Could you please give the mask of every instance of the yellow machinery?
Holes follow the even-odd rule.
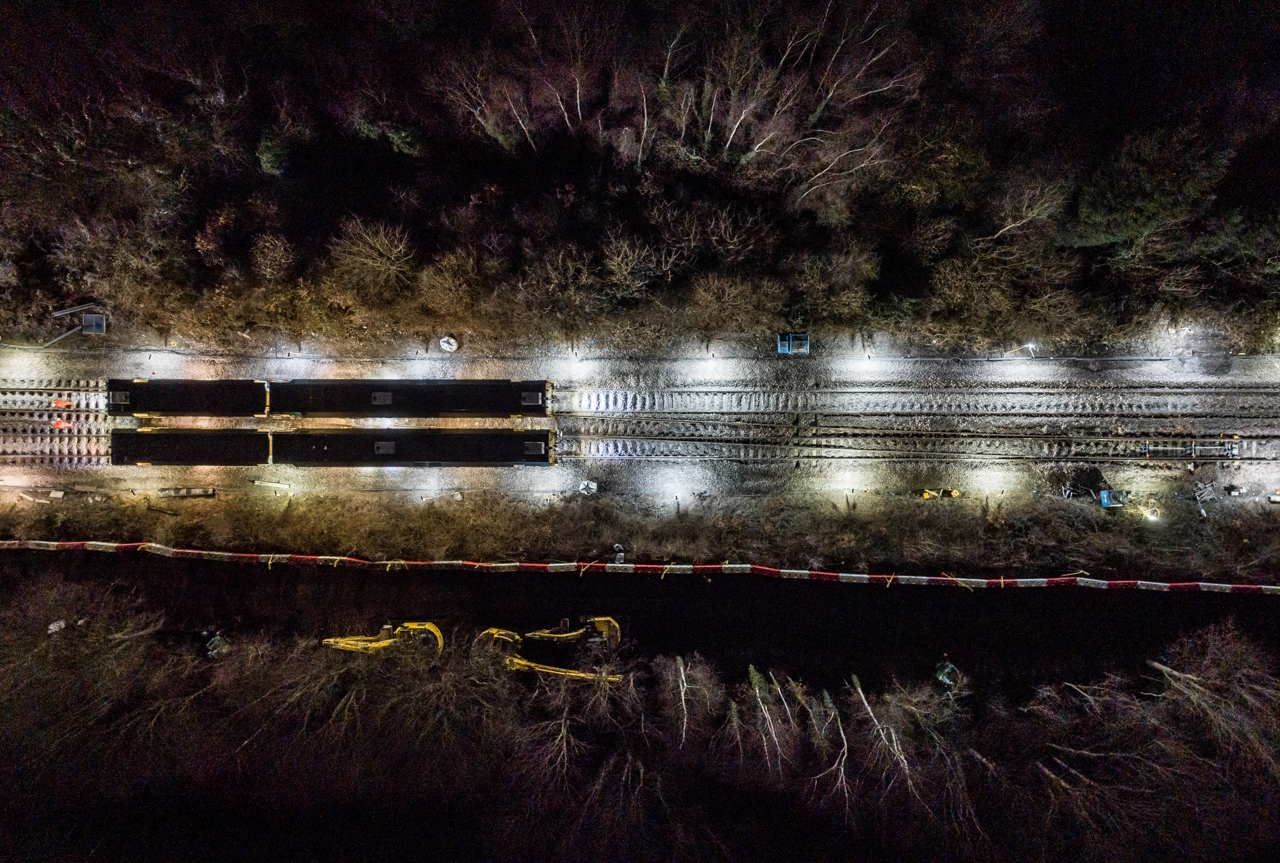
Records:
[[[526,671],[557,676],[573,680],[588,681],[597,681],[602,679],[608,683],[620,683],[622,679],[620,675],[603,675],[532,662],[515,655],[506,657],[506,665],[509,671]]]
[[[924,489],[921,493],[922,498],[926,500],[941,498],[954,498],[959,496],[960,492],[952,488],[944,488],[936,490]]]
[[[611,617],[591,617],[585,619],[583,626],[576,629],[570,629],[567,619],[562,619],[560,626],[531,632],[524,635],[524,639],[560,643],[573,643],[584,639],[590,642],[602,641],[606,643],[610,649],[616,649],[620,641],[620,625]]]
[[[324,645],[340,650],[370,654],[377,653],[393,645],[414,645],[431,652],[433,658],[438,658],[443,650],[443,637],[439,628],[432,622],[406,622],[393,629],[390,624],[384,625],[378,635],[329,638],[323,641]]]
[[[566,644],[570,644],[582,641],[603,643],[614,650],[620,642],[621,631],[617,621],[610,617],[590,617],[585,620],[583,626],[575,629],[570,628],[567,619],[562,620],[560,626],[527,633],[523,636],[512,631],[496,628],[487,629],[478,636],[477,641],[501,652],[508,653],[505,662],[508,670],[534,672],[583,681],[599,681],[602,675],[533,662],[523,658],[517,654],[524,640]],[[621,682],[621,676],[607,674],[603,679],[611,684]]]

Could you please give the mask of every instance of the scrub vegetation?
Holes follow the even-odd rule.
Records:
[[[1259,504],[1207,510],[1203,519],[1194,501],[1161,501],[1159,520],[1148,520],[1138,500],[1121,512],[1102,510],[1096,503],[1044,495],[939,501],[867,495],[853,508],[784,498],[694,503],[678,514],[637,500],[567,498],[543,506],[496,494],[469,493],[463,501],[409,502],[372,495],[343,498],[225,496],[215,500],[155,501],[145,496],[123,496],[103,504],[72,496],[53,506],[15,505],[0,515],[0,539],[150,541],[177,547],[261,553],[349,555],[376,560],[612,560],[614,544],[623,544],[628,560],[689,563],[753,562],[767,565],[858,572],[1030,577],[1087,572],[1098,578],[1274,583],[1280,562],[1280,508]]]
[[[839,686],[818,689],[771,669],[718,669],[698,655],[646,658],[588,650],[577,657],[580,668],[619,674],[622,681],[574,683],[512,674],[468,632],[454,631],[437,663],[407,647],[372,656],[337,653],[309,638],[230,633],[230,649],[209,657],[202,638],[185,638],[127,584],[10,576],[0,620],[0,773],[6,785],[6,859],[306,858],[385,855],[416,835],[441,859],[798,859],[1151,860],[1255,860],[1280,839],[1272,814],[1280,787],[1280,683],[1267,656],[1229,623],[1178,640],[1136,675],[1048,683],[1016,698],[953,671],[949,681],[902,681],[868,692],[850,668]],[[251,833],[266,821],[276,832]]]
[[[135,3],[106,12],[71,2],[7,4],[0,53],[0,329],[9,337],[43,338],[56,331],[50,310],[96,301],[124,328],[145,326],[228,347],[248,338],[326,337],[364,344],[455,330],[482,346],[591,335],[612,348],[655,348],[674,335],[756,335],[787,326],[834,334],[885,330],[946,349],[1037,341],[1092,351],[1170,320],[1209,322],[1239,347],[1268,347],[1276,327],[1280,261],[1277,20],[1263,4],[1071,3],[1048,0],[738,3],[499,0],[455,4],[401,0],[293,5],[234,1],[195,4]]]

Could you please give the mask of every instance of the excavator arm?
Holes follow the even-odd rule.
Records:
[[[444,641],[441,631],[433,622],[406,622],[393,629],[390,625],[384,625],[378,636],[357,636],[339,637],[324,639],[323,644],[338,650],[371,654],[380,652],[394,645],[415,646],[430,652],[434,658],[438,658],[443,651]]]

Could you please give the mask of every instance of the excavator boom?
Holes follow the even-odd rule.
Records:
[[[617,675],[604,675],[599,672],[586,672],[530,661],[517,654],[524,641],[547,642],[558,644],[572,644],[583,640],[604,642],[612,649],[616,649],[620,642],[621,630],[617,622],[611,617],[586,617],[583,627],[571,629],[566,618],[559,626],[530,632],[522,635],[506,629],[492,628],[483,631],[477,638],[477,643],[507,654],[505,661],[508,670],[531,672],[582,681],[604,681],[617,684],[622,678]]]
[[[529,661],[517,656],[511,656],[506,659],[507,669],[515,671],[525,671],[551,675],[579,681],[598,681],[603,680],[609,683],[620,683],[622,678],[617,675],[606,675],[602,673],[583,672]]]
[[[378,636],[355,636],[328,638],[323,641],[324,645],[339,650],[369,654],[377,653],[395,645],[413,645],[432,652],[433,658],[438,658],[443,651],[444,641],[442,633],[433,622],[406,622],[393,629],[390,625],[384,625]]]

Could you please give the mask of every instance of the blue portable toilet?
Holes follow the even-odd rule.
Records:
[[[777,350],[779,355],[808,355],[810,346],[808,333],[787,333],[777,335]]]

